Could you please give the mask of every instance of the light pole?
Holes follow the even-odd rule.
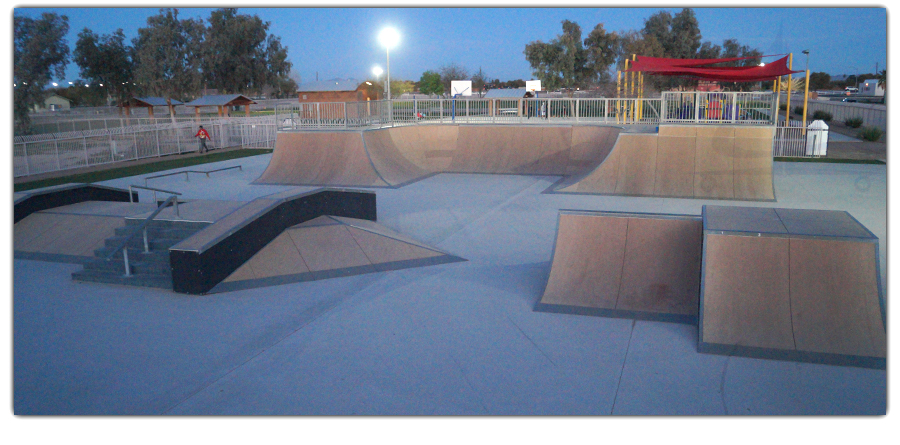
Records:
[[[391,100],[390,87],[390,73],[389,50],[399,42],[400,35],[394,28],[385,28],[380,33],[378,38],[381,44],[386,47],[387,69],[387,94],[386,99]]]

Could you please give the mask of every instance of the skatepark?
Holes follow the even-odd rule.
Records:
[[[885,287],[886,167],[879,165],[771,162],[770,186],[776,200],[636,196],[632,193],[559,193],[557,186],[597,170],[597,166],[577,161],[606,159],[613,150],[598,133],[593,155],[570,156],[564,165],[520,160],[481,164],[487,171],[451,172],[474,154],[441,160],[428,152],[392,170],[371,168],[366,174],[385,182],[365,185],[331,184],[336,190],[361,191],[374,198],[377,218],[362,212],[355,223],[344,216],[285,226],[244,269],[222,280],[225,289],[196,293],[72,280],[84,265],[20,255],[17,240],[14,266],[15,412],[21,414],[562,415],[722,415],[885,414],[887,372],[870,362],[815,363],[768,346],[761,357],[709,325],[701,333],[695,301],[665,306],[674,316],[661,316],[622,286],[620,313],[538,310],[559,280],[555,280],[564,215],[647,217],[660,214],[683,224],[664,233],[685,233],[680,254],[715,229],[750,230],[735,226],[702,227],[705,207],[829,210],[848,214],[876,238],[873,254],[879,288]],[[276,153],[209,164],[208,169],[242,166],[204,178],[175,175],[155,180],[154,187],[178,191],[182,215],[205,215],[217,223],[243,208],[265,209],[317,194],[326,180],[295,179],[318,185],[272,184],[273,168],[286,153]],[[642,283],[640,274],[620,279],[635,286],[662,282],[697,299],[717,296],[710,284],[698,295],[700,283],[672,284],[702,268],[702,257],[678,270],[658,268],[638,251],[625,255],[626,263],[660,273]],[[302,234],[312,229],[361,254],[335,247],[347,260],[319,260],[287,247],[323,239]],[[84,203],[67,211],[40,210],[27,218],[62,218],[77,213],[101,217],[123,213]],[[97,185],[123,190],[144,180],[141,176],[107,181]],[[70,242],[30,243],[32,250],[50,249],[60,256]],[[233,231],[222,223],[208,239],[226,239]],[[85,238],[73,249],[84,255],[96,241]],[[283,258],[302,258],[307,269],[291,268]],[[153,192],[136,189],[141,204],[154,201]],[[518,174],[517,165],[549,166]],[[369,143],[357,130],[349,135],[357,141]],[[656,226],[650,221],[634,225],[634,230]],[[861,356],[859,347],[838,355]],[[392,148],[381,135],[381,150]],[[773,241],[795,236],[786,231]],[[386,258],[373,261],[375,250]],[[733,351],[715,349],[730,344]]]

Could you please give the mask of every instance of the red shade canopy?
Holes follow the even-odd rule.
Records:
[[[713,59],[678,59],[638,56],[632,65],[626,72],[644,72],[661,75],[690,77],[714,81],[749,82],[771,80],[784,75],[803,72],[790,70],[787,65],[787,56],[762,66],[736,67],[710,67],[705,65],[751,59],[753,57],[748,57]]]

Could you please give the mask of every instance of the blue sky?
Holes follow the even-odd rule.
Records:
[[[549,41],[561,32],[561,21],[567,19],[579,23],[585,36],[600,22],[607,31],[641,29],[645,19],[662,8],[307,8],[239,8],[239,13],[255,15],[271,23],[270,33],[280,36],[302,81],[351,77],[359,79],[370,77],[373,65],[385,66],[385,51],[377,42],[378,31],[387,26],[394,26],[401,33],[401,42],[390,54],[392,78],[418,80],[423,72],[453,62],[475,72],[481,67],[488,77],[504,80],[532,78],[531,70],[523,55],[524,46],[534,40]],[[800,50],[810,49],[809,68],[813,71],[823,71],[833,75],[873,71],[886,68],[887,14],[885,8],[716,8],[694,7],[704,39],[720,45],[724,39],[731,38],[769,54],[795,52],[795,69],[804,69],[805,59]],[[146,25],[146,18],[158,13],[158,8],[15,8],[14,15],[36,17],[46,10],[67,15],[70,23],[69,44],[73,49],[79,32],[86,27],[100,34],[108,34],[121,27],[129,39],[137,36],[137,29]],[[180,8],[180,17],[208,18],[211,8]],[[78,77],[78,67],[71,62],[67,68],[67,81]],[[681,8],[665,8],[674,14]]]

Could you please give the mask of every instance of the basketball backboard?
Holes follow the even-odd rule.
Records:
[[[472,96],[472,80],[451,80],[451,95],[455,97],[456,96]]]

